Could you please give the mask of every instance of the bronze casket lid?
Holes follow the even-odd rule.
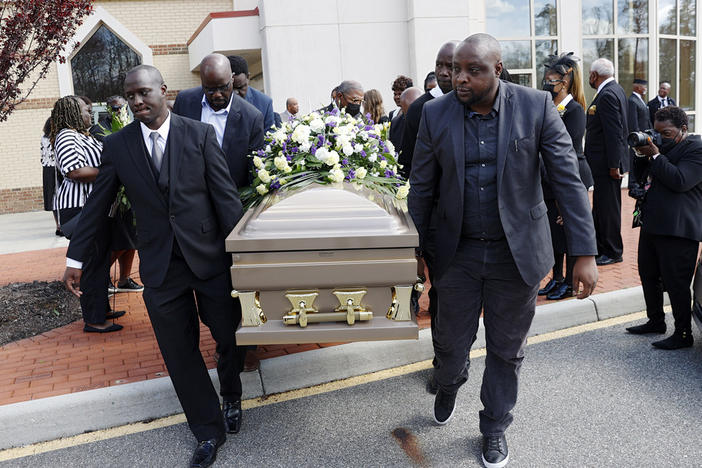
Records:
[[[253,252],[307,250],[325,250],[414,247],[418,246],[418,236],[407,210],[406,202],[362,188],[355,187],[349,182],[332,186],[313,184],[308,187],[279,195],[269,196],[260,204],[245,214],[226,240],[227,252]]]

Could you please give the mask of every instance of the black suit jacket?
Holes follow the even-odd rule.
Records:
[[[408,111],[405,117],[404,131],[402,139],[402,143],[398,159],[399,164],[403,166],[399,171],[406,179],[410,175],[416,141],[424,104],[435,98],[429,91],[418,98],[409,106]]]
[[[93,239],[108,220],[105,214],[113,202],[120,185],[124,186],[136,217],[141,278],[145,286],[155,288],[162,285],[168,269],[175,241],[191,271],[200,279],[207,279],[223,272],[232,264],[225,251],[224,240],[242,215],[242,206],[212,126],[171,114],[171,121],[162,171],[167,164],[167,178],[160,178],[165,185],[160,188],[151,168],[150,157],[145,146],[139,122],[135,121],[120,131],[107,137],[104,143],[101,166],[92,191],[83,209],[78,228],[69,245],[67,257],[83,262]]]
[[[587,192],[579,177],[577,159],[570,137],[549,95],[544,92],[502,81],[499,99],[497,158],[497,183],[499,216],[511,251],[522,278],[527,285],[536,285],[554,265],[548,218],[540,182],[540,153],[562,213],[571,256],[595,255],[597,251],[593,224]],[[433,212],[438,211],[436,232],[435,277],[440,277],[451,263],[460,239],[463,224],[465,169],[464,123],[465,109],[452,92],[427,103],[423,108],[410,179],[409,210],[419,233],[421,248],[426,245]],[[442,194],[435,205],[435,192],[440,185]]]
[[[650,120],[649,108],[638,96],[632,93],[628,99],[628,129],[629,133],[637,131],[641,131],[652,128],[652,124]]]
[[[660,108],[660,102],[657,96],[648,102],[649,116],[652,125],[655,121],[655,115],[656,111]],[[670,97],[667,97],[670,106],[676,106],[675,100]]]
[[[702,242],[702,141],[698,135],[691,135],[678,144],[667,154],[661,154],[654,161],[647,158],[635,158],[633,170],[638,180],[643,180],[647,174],[652,178],[651,185],[646,193],[642,209],[642,230],[652,234],[682,237]]]
[[[251,172],[252,158],[248,155],[264,146],[264,137],[263,116],[260,111],[243,99],[237,99],[233,92],[231,99],[231,104],[223,139],[222,146],[230,172],[231,177],[239,188],[249,186],[252,180]],[[201,87],[196,87],[179,92],[173,107],[173,112],[184,117],[200,121],[202,110],[202,100],[204,93]]]
[[[585,155],[594,177],[608,176],[611,168],[618,168],[623,172],[628,172],[629,166],[628,148],[626,141],[628,127],[627,110],[627,99],[621,86],[614,80],[605,85],[595,97],[586,112],[587,116],[586,123]]]

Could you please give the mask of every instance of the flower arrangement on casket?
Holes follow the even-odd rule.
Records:
[[[399,175],[395,149],[387,137],[389,124],[373,124],[371,120],[358,119],[336,109],[326,112],[315,111],[298,119],[285,122],[278,129],[268,132],[265,138],[265,148],[253,153],[253,184],[241,191],[242,202],[246,208],[258,205],[269,193],[299,189],[314,184],[336,184],[346,181],[360,187],[364,186],[374,191],[401,199],[407,198],[410,185]]]

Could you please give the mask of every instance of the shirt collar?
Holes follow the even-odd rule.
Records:
[[[665,102],[667,98],[668,97],[664,97],[658,96],[659,101],[661,102]]]
[[[443,95],[444,94],[443,92],[438,85],[437,85],[428,92],[435,98],[437,98]]]
[[[644,100],[642,95],[634,91],[632,91],[632,94],[636,95],[645,105],[647,103]]]
[[[614,80],[614,77],[609,77],[598,86],[596,94],[599,94],[605,85]]]
[[[209,103],[206,98],[206,96],[203,92],[202,100],[201,101],[202,107],[209,109],[212,113],[217,114],[223,114],[227,115],[230,112],[231,102],[232,104],[233,92],[226,107],[217,111],[214,110]]]
[[[148,127],[142,122],[140,122],[140,126],[144,139],[148,141],[152,132],[157,131],[164,141],[167,141],[170,127],[171,116],[169,112],[167,117],[161,126],[157,130],[153,130]]]

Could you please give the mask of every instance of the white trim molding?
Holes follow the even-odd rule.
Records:
[[[72,95],[74,92],[70,60],[80,49],[87,39],[89,39],[100,26],[104,24],[108,28],[118,37],[133,49],[140,56],[142,64],[153,65],[153,54],[151,48],[130,31],[115,18],[111,15],[101,6],[97,6],[91,16],[86,19],[69,42],[66,50],[72,49],[70,53],[66,53],[66,59],[64,63],[57,61],[57,66],[60,96]]]

